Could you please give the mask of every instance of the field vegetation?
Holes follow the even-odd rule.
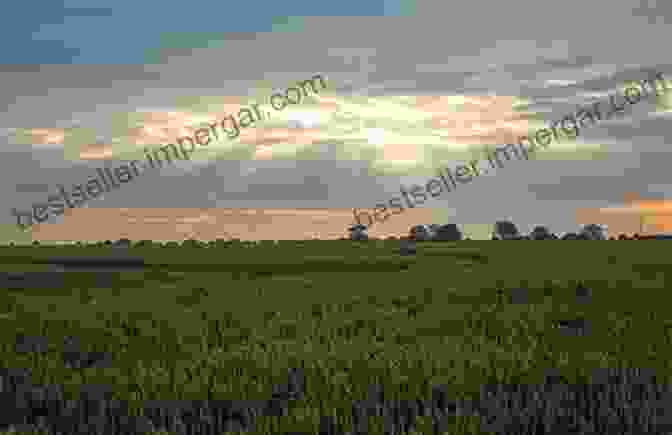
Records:
[[[6,277],[0,288],[0,356],[4,427],[12,433],[97,433],[124,432],[178,434],[190,427],[197,433],[394,433],[490,433],[524,433],[511,416],[519,404],[502,399],[501,394],[521,394],[522,389],[543,394],[532,401],[546,420],[569,404],[541,406],[550,385],[582,385],[600,383],[608,390],[617,382],[633,385],[646,377],[646,389],[659,395],[670,381],[672,355],[670,349],[672,261],[667,259],[665,241],[541,242],[502,241],[418,242],[416,255],[400,256],[398,240],[355,242],[327,241],[241,243],[185,247],[130,247],[122,255],[140,259],[143,266],[121,271],[110,270],[108,279],[101,279],[101,270],[64,272],[62,286],[31,284],[22,287],[21,271],[36,274],[53,269],[53,259],[80,258],[119,261],[121,255],[109,247],[5,247],[0,254]]]

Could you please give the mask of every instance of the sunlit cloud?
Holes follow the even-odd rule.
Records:
[[[435,168],[437,153],[449,153],[453,159],[470,159],[488,149],[512,142],[551,123],[544,113],[530,111],[530,101],[514,96],[488,95],[382,96],[341,96],[325,89],[279,111],[259,99],[263,119],[246,128],[241,128],[238,138],[230,139],[223,134],[206,146],[199,146],[191,159],[241,158],[240,149],[249,149],[249,159],[260,160],[297,158],[325,142],[339,145],[340,158],[356,160],[367,159],[372,167],[384,172]],[[129,154],[137,154],[146,147],[159,146],[174,142],[178,137],[192,136],[197,129],[214,125],[230,115],[236,116],[241,109],[251,107],[252,100],[237,96],[194,98],[188,103],[165,109],[141,109],[114,117],[115,134],[105,145],[94,144],[89,131],[40,128],[24,130],[23,135],[33,144],[63,145],[77,150],[81,160],[129,158]],[[562,153],[562,159],[579,158],[601,148],[604,144],[586,143],[579,138],[560,137],[545,154]],[[656,97],[656,113],[669,113],[672,109],[670,93]]]
[[[112,158],[114,156],[113,152],[113,148],[111,144],[88,144],[90,145],[83,146],[80,153],[80,159],[85,160],[108,159]]]
[[[60,128],[37,128],[33,129],[17,130],[14,134],[24,141],[34,145],[58,145],[63,144],[65,136],[65,130]]]
[[[620,227],[624,230],[616,232],[643,233],[651,233],[672,232],[672,200],[668,199],[644,199],[637,193],[632,192],[625,194],[623,204],[606,207],[591,209],[582,209],[579,214],[581,214],[585,217],[591,216],[589,220],[601,219],[605,222],[612,222],[618,225],[624,223],[626,225]],[[624,229],[629,227],[629,231]]]

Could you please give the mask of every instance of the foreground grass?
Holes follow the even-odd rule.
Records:
[[[149,271],[120,273],[115,286],[95,289],[95,279],[83,275],[70,278],[68,288],[11,290],[0,294],[0,357],[3,367],[28,367],[36,384],[59,384],[75,398],[85,385],[111,385],[114,397],[128,402],[132,412],[140,413],[146,400],[269,399],[292,367],[305,370],[305,395],[294,401],[284,417],[260,417],[256,433],[316,432],[322,416],[330,415],[347,428],[352,422],[352,403],[368,398],[371,384],[384,386],[385,400],[428,398],[434,385],[448,385],[456,400],[477,397],[483,384],[542,384],[550,369],[556,369],[570,384],[591,382],[593,369],[635,367],[655,370],[659,383],[670,383],[670,297],[665,284],[672,281],[672,269],[664,241],[480,242],[419,244],[417,257],[400,257],[395,251],[398,243],[382,242],[364,244],[326,241],[246,247],[130,250],[152,265]],[[113,356],[111,365],[76,369],[63,361],[60,348],[19,353],[14,344],[21,335],[46,337],[50,343],[63,343],[69,335],[79,337],[85,350],[104,352]],[[3,264],[21,265],[29,258],[72,255],[105,256],[107,249],[16,248],[0,251]],[[479,433],[479,421],[473,416],[456,417],[449,433]],[[557,322],[579,318],[589,320],[590,332],[570,335]],[[589,302],[578,300],[575,292],[579,281],[594,291]],[[371,433],[383,433],[383,418],[372,418]],[[418,419],[418,432],[431,433],[430,421]]]

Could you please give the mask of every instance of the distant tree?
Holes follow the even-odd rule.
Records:
[[[497,221],[494,226],[494,234],[498,239],[503,240],[514,240],[520,238],[520,234],[516,226],[513,222],[507,221]]]
[[[586,224],[581,230],[580,235],[584,236],[589,240],[606,240],[607,236],[607,230],[605,226],[596,224]]]
[[[364,241],[369,239],[368,232],[368,226],[361,224],[356,224],[352,226],[348,229],[350,236],[350,240],[360,241]]]
[[[33,247],[34,246],[38,246],[40,245],[39,241],[35,240],[32,242]]]
[[[434,236],[434,240],[445,241],[458,241],[463,239],[463,235],[458,225],[456,224],[446,224],[438,227]]]
[[[530,238],[533,240],[547,240],[552,239],[550,230],[546,227],[544,226],[535,226],[530,234]]]
[[[412,227],[409,231],[409,237],[414,240],[419,241],[429,241],[433,239],[434,234],[432,229],[429,225],[425,224],[419,224],[421,225],[416,225]]]

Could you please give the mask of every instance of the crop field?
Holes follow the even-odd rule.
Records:
[[[665,241],[477,242],[418,242],[416,255],[400,256],[398,241],[317,241],[222,245],[215,247],[136,247],[121,251],[102,247],[1,247],[3,275],[0,285],[0,393],[3,397],[0,427],[8,433],[119,434],[375,434],[616,433],[631,426],[633,433],[672,433],[672,337],[672,264]]]

